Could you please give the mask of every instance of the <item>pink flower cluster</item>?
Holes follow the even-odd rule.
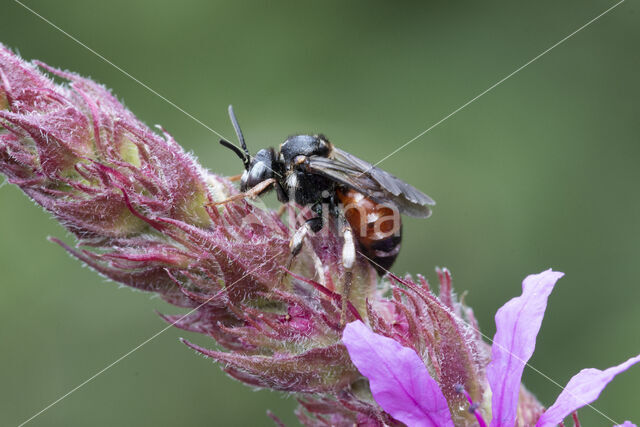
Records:
[[[472,310],[456,300],[448,270],[440,270],[439,296],[435,296],[426,280],[389,276],[381,282],[367,260],[359,258],[354,269],[347,321],[353,322],[345,329],[341,323],[342,242],[334,233],[320,233],[310,240],[286,272],[291,230],[306,219],[304,212],[286,225],[275,212],[262,210],[243,200],[221,206],[210,205],[238,193],[229,181],[206,171],[165,132],[155,133],[137,119],[107,89],[86,78],[37,63],[28,63],[0,44],[0,172],[56,218],[78,239],[75,249],[55,240],[81,261],[113,281],[157,295],[188,313],[163,317],[178,328],[211,336],[225,351],[215,351],[186,344],[220,363],[229,375],[252,386],[294,393],[301,404],[296,414],[304,425],[476,425],[493,416],[492,426],[554,424],[580,405],[566,403],[575,394],[586,401],[592,398],[578,392],[557,399],[564,404],[546,410],[520,383],[523,364],[531,354],[551,284],[548,271],[542,284],[526,286],[522,297],[509,303],[498,313],[498,332],[491,348],[481,338]],[[630,366],[635,359],[616,369],[579,376],[566,390],[602,387],[618,372]],[[66,84],[56,84],[45,72],[65,80]]]

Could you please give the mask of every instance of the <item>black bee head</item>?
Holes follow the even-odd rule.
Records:
[[[332,147],[331,143],[322,135],[294,135],[289,137],[288,137],[280,147],[280,152],[283,158],[285,164],[290,165],[297,156],[310,156],[314,155],[327,157],[331,151]]]
[[[259,150],[253,158],[251,156],[245,142],[244,137],[234,113],[232,106],[230,105],[228,111],[241,147],[238,147],[231,143],[225,140],[219,141],[222,145],[232,150],[242,160],[245,170],[241,178],[241,183],[240,187],[243,192],[270,178],[274,178],[274,173],[275,153],[273,149],[265,149]]]
[[[268,149],[260,149],[251,160],[248,167],[242,175],[240,186],[241,191],[247,191],[263,181],[274,177],[275,151],[272,148]]]

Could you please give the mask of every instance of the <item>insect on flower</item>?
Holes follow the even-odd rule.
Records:
[[[327,213],[337,219],[338,230],[343,240],[342,263],[346,272],[343,288],[343,314],[345,309],[352,278],[351,270],[355,261],[357,244],[379,274],[383,275],[391,266],[399,253],[401,241],[401,222],[399,212],[415,217],[426,218],[431,214],[430,206],[436,204],[430,197],[396,177],[334,146],[324,135],[318,134],[311,135],[299,134],[288,137],[280,146],[277,152],[273,148],[261,149],[252,158],[231,105],[229,114],[242,149],[227,141],[221,140],[221,144],[235,152],[242,161],[245,169],[240,178],[241,193],[215,204],[223,204],[246,197],[253,198],[275,188],[279,202],[286,203],[293,201],[299,205],[311,208],[315,215],[295,231],[290,243],[291,253],[289,264],[299,252],[309,232],[319,232],[327,221]]]
[[[227,374],[253,387],[294,393],[300,404],[296,414],[303,425],[430,426],[436,427],[482,425],[491,418],[493,427],[555,426],[566,415],[592,401],[615,376],[640,362],[640,354],[607,370],[587,369],[577,374],[548,410],[520,383],[524,367],[532,355],[550,292],[562,274],[550,270],[525,278],[522,295],[505,304],[496,315],[496,333],[491,348],[483,341],[473,310],[456,297],[448,269],[438,270],[439,292],[437,296],[426,279],[399,278],[390,273],[381,281],[361,257],[354,263],[356,246],[381,266],[391,264],[398,253],[374,245],[385,238],[369,239],[368,219],[378,217],[374,231],[385,231],[386,210],[427,217],[432,200],[390,175],[338,149],[321,136],[300,135],[289,138],[278,150],[266,149],[251,157],[231,110],[242,148],[223,142],[241,157],[245,167],[239,196],[229,181],[207,171],[166,132],[163,138],[146,127],[103,86],[73,73],[57,70],[42,63],[27,63],[0,43],[0,173],[51,214],[77,238],[76,249],[52,238],[84,263],[111,280],[136,289],[154,293],[172,305],[191,310],[186,314],[162,315],[169,325],[213,338],[220,348],[211,350],[183,340],[190,347],[219,363]],[[256,196],[274,187],[282,201],[307,205],[302,220],[322,212],[323,217],[306,222],[295,234],[290,253],[291,233],[275,212],[241,202],[218,209],[205,209],[202,205]],[[349,324],[342,328],[347,319],[339,304],[336,283],[346,282],[344,263],[354,262]],[[282,282],[282,268],[300,250],[296,265],[290,267],[291,285]],[[321,225],[326,232],[301,245],[306,235]],[[316,259],[324,270],[319,283],[308,277],[318,270]],[[58,85],[41,69],[67,81]],[[390,230],[400,232],[398,216]],[[337,235],[339,222],[348,234]]]

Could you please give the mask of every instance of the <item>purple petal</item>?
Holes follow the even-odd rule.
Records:
[[[523,292],[521,296],[512,299],[500,308],[495,317],[497,331],[494,337],[492,348],[492,359],[486,370],[488,379],[492,392],[492,416],[491,427],[514,426],[516,417],[521,378],[525,365],[532,355],[535,348],[535,343],[542,321],[547,304],[547,300],[557,280],[565,274],[550,269],[539,274],[526,277],[522,284]]]
[[[637,427],[636,425],[629,421],[626,421],[622,423],[624,424],[617,425],[613,427]]]
[[[577,375],[573,376],[565,388],[560,394],[553,405],[541,416],[536,425],[538,427],[554,426],[559,423],[567,416],[574,411],[582,407],[595,401],[606,386],[616,375],[626,370],[636,363],[640,362],[640,354],[617,366],[609,368],[603,371],[591,368],[580,371]],[[623,426],[627,427],[634,424],[626,421]]]
[[[439,427],[453,426],[447,402],[436,381],[431,377],[422,360],[414,350],[402,346],[393,339],[374,333],[362,321],[353,321],[346,326],[343,333],[343,341],[353,362],[360,372],[369,379],[371,391],[376,402],[389,414],[396,419],[410,426]]]

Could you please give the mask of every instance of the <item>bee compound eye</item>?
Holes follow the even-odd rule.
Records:
[[[259,162],[255,162],[248,172],[248,175],[246,181],[246,185],[251,188],[272,177],[272,172],[271,168],[261,161],[257,161]]]
[[[246,191],[248,188],[248,186],[249,172],[245,170],[242,174],[240,181],[240,190],[242,191]]]

